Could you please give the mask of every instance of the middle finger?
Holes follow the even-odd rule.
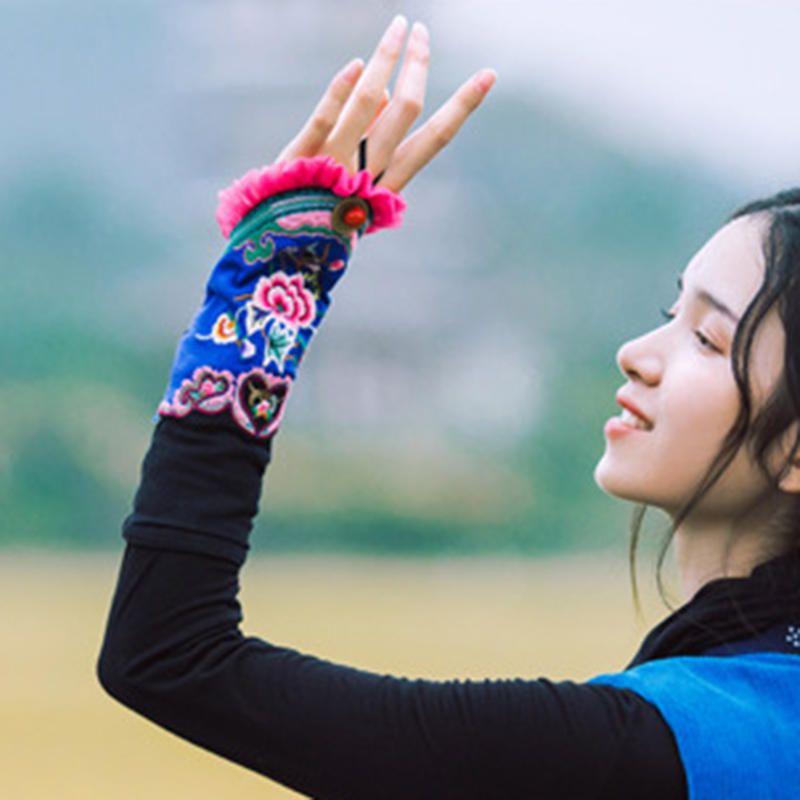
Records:
[[[427,29],[423,24],[418,22],[412,28],[403,65],[395,85],[394,97],[386,111],[377,121],[370,135],[369,159],[368,168],[374,175],[385,169],[395,149],[400,143],[411,126],[421,113],[424,104],[429,58],[429,37]]]
[[[401,51],[408,22],[404,16],[398,15],[386,30],[365,69],[353,93],[346,104],[332,133],[325,148],[325,152],[333,157],[341,163],[347,163],[367,128],[371,123],[384,96],[384,92]]]

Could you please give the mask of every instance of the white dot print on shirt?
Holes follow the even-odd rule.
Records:
[[[792,625],[788,626],[788,631],[785,637],[786,642],[787,642],[794,647],[800,649],[800,627]]]

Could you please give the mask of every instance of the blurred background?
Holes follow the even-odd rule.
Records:
[[[424,121],[473,71],[491,65],[500,75],[488,99],[451,145],[407,187],[405,225],[362,240],[319,336],[309,349],[273,452],[243,591],[257,633],[274,635],[274,615],[290,643],[375,669],[428,675],[543,674],[580,678],[623,665],[643,630],[631,613],[624,556],[630,506],[599,491],[591,473],[604,448],[603,422],[618,411],[613,394],[625,382],[614,360],[619,344],[660,323],[659,308],[674,301],[676,275],[738,203],[799,183],[800,126],[795,87],[800,6],[788,0],[502,1],[143,0],[97,3],[0,0],[0,186],[0,312],[8,324],[0,342],[0,601],[2,608],[0,738],[17,734],[0,747],[0,795],[12,797],[141,797],[292,796],[237,768],[211,759],[113,706],[93,680],[93,667],[122,546],[121,533],[178,338],[202,299],[206,276],[225,245],[214,221],[217,191],[251,167],[270,162],[301,126],[334,72],[356,55],[367,57],[394,13],[425,21],[431,32],[431,65]],[[665,610],[655,604],[647,627]]]

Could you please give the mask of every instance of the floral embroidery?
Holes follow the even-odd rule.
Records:
[[[212,330],[212,339],[217,344],[225,344],[234,342],[238,339],[235,319],[231,314],[227,313],[219,316],[216,321]]]
[[[259,368],[255,368],[239,376],[235,392],[233,407],[233,415],[238,424],[250,433],[260,438],[266,438],[272,435],[278,427],[283,415],[285,400],[291,386],[291,379],[274,376]]]
[[[283,320],[273,319],[267,328],[262,329],[262,333],[266,341],[263,361],[264,367],[273,360],[281,371],[284,367],[284,362],[297,337],[297,330]]]
[[[233,417],[237,424],[249,433],[259,438],[267,438],[275,433],[282,418],[285,400],[291,386],[291,378],[274,376],[259,368],[255,368],[234,378],[228,370],[217,371],[210,367],[204,366],[196,369],[191,380],[185,380],[176,392],[172,403],[163,400],[158,409],[161,416],[183,417],[195,410],[208,414],[215,414],[231,408]]]
[[[304,278],[301,274],[290,275],[279,271],[271,275],[259,278],[252,293],[237,295],[232,299],[236,302],[247,301],[234,312],[226,312],[217,316],[210,333],[206,334],[195,332],[194,337],[200,340],[210,340],[219,345],[236,344],[240,349],[241,358],[250,359],[257,355],[256,343],[250,338],[260,332],[263,343],[262,367],[273,363],[283,372],[288,360],[298,361],[298,356],[290,357],[290,352],[297,343],[304,348],[308,338],[300,335],[300,329],[311,327],[318,313],[316,297],[304,284]],[[311,284],[320,289],[318,273],[314,272],[309,277]]]
[[[186,415],[195,409],[207,413],[218,413],[230,404],[235,380],[231,372],[225,370],[217,371],[207,366],[202,366],[195,369],[191,379],[185,379],[175,392],[171,403],[164,400],[159,407],[159,413],[181,417]]]
[[[346,262],[342,258],[329,261],[331,248],[331,243],[327,241],[321,251],[317,243],[303,246],[289,246],[280,252],[277,259],[282,269],[288,268],[293,271],[301,271],[305,277],[305,284],[316,298],[321,297],[323,292],[322,279],[323,271],[326,266],[330,272],[335,272],[344,268]]]
[[[320,242],[304,245],[296,245],[288,246],[282,250],[279,256],[280,267],[285,267],[287,260],[295,270],[303,270],[310,269],[319,272],[329,261],[331,249],[331,241],[326,241],[323,246]]]
[[[331,266],[331,263],[344,263],[343,259],[334,259],[329,264],[331,250],[333,243],[344,244],[352,249],[353,244],[352,237],[341,237],[331,232],[327,235],[321,234],[319,230],[300,229],[291,233],[270,226],[255,238],[249,238],[233,246],[233,250],[241,252],[244,263],[249,266],[277,258],[278,268],[284,270],[288,267],[300,270],[309,265],[319,268],[325,265],[334,270],[342,267]],[[275,241],[275,236],[290,240],[305,239],[312,235],[315,241],[295,244],[286,244],[279,249]]]
[[[195,333],[195,338],[202,340],[211,340],[216,344],[225,344],[236,343],[240,341],[237,329],[236,319],[234,315],[230,313],[224,313],[219,315],[214,323],[210,334],[205,334]]]
[[[792,625],[789,625],[787,634],[785,640],[791,645],[796,648],[800,648],[800,627]]]
[[[255,308],[270,312],[273,315],[296,327],[305,327],[311,324],[316,314],[316,305],[314,296],[304,286],[302,276],[297,274],[290,276],[282,272],[277,272],[270,276],[260,278],[255,287],[252,299],[252,304]]]
[[[228,191],[221,202],[221,226],[231,242],[208,281],[205,303],[180,343],[167,391],[158,411],[165,416],[185,416],[194,410],[214,414],[227,408],[242,430],[262,439],[272,435],[280,423],[286,398],[300,362],[330,302],[330,292],[340,278],[359,235],[398,223],[403,202],[387,191],[363,186],[339,186],[346,172],[326,162],[314,162],[301,169],[294,166],[254,174]],[[368,213],[364,224],[356,231],[334,226],[334,212],[351,198],[361,198]],[[319,176],[326,178],[317,186]]]
[[[298,339],[299,328],[311,326],[317,314],[317,307],[314,295],[305,288],[302,275],[289,276],[281,271],[270,276],[259,278],[252,294],[236,297],[249,300],[242,309],[245,319],[245,330],[248,337],[260,331],[264,340],[263,367],[274,361],[280,371],[284,369],[286,358]],[[252,343],[246,342],[242,350],[243,357],[251,357],[256,354]]]
[[[242,257],[247,265],[252,265],[261,262],[266,262],[272,259],[276,250],[275,242],[270,231],[265,231],[256,239],[249,239],[245,241],[241,247],[243,251]]]

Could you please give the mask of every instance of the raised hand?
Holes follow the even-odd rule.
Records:
[[[429,64],[429,35],[425,25],[417,21],[412,27],[402,65],[390,100],[387,85],[402,51],[408,23],[404,16],[396,17],[384,33],[368,63],[364,66],[361,59],[355,59],[333,77],[326,91],[302,129],[280,154],[277,160],[286,161],[299,157],[330,156],[354,173],[359,142],[368,135],[367,163],[366,167],[373,176],[382,174],[379,184],[395,192],[400,190],[452,140],[470,114],[476,110],[496,80],[495,71],[484,68],[465,81],[441,107],[418,129],[405,139],[406,134],[422,112]]]
[[[388,28],[366,66],[357,58],[336,75],[304,127],[271,166],[251,171],[220,193],[217,219],[230,244],[210,275],[203,304],[179,343],[167,391],[158,409],[161,416],[183,417],[195,411],[207,414],[230,413],[243,431],[266,440],[276,433],[299,365],[331,302],[331,291],[343,275],[358,237],[400,223],[405,201],[396,193],[452,139],[470,114],[476,109],[496,79],[493,70],[481,70],[463,84],[420,129],[405,137],[423,108],[429,56],[428,31],[420,22],[413,26],[392,98],[386,86],[403,49],[408,21],[399,15]],[[366,172],[355,170],[359,142],[368,135]]]

